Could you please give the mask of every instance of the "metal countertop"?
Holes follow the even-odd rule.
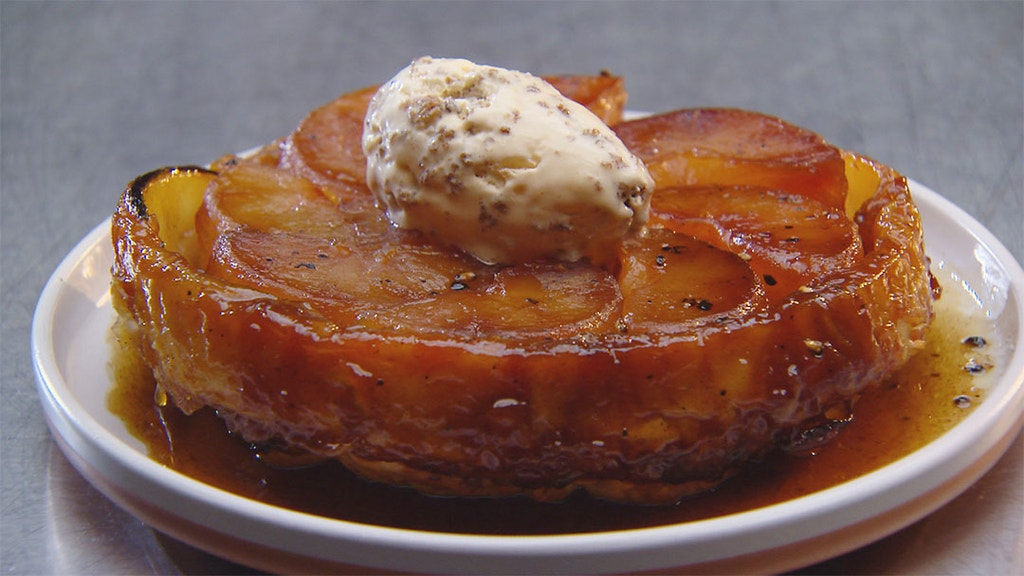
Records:
[[[382,81],[418,55],[457,56],[541,74],[613,72],[626,78],[632,110],[656,111],[695,106],[734,106],[766,112],[817,131],[836,144],[876,158],[942,194],[991,229],[1020,262],[1024,259],[1024,2],[863,3],[361,3],[67,3],[0,2],[0,145],[2,361],[0,365],[2,520],[0,567],[5,574],[89,573],[176,574],[249,572],[153,531],[100,495],[71,467],[51,438],[35,391],[28,330],[40,289],[62,258],[86,233],[110,215],[121,188],[135,175],[163,165],[204,163],[224,153],[247,149],[288,133],[308,110],[344,92]],[[1024,572],[1024,444],[1019,437],[1004,458],[976,485],[929,517],[875,544],[802,571],[808,573],[1010,574]]]

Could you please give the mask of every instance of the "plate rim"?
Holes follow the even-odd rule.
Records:
[[[571,534],[505,536],[438,532],[397,528],[322,517],[255,501],[206,484],[163,466],[128,444],[92,417],[75,396],[61,372],[52,344],[58,301],[74,268],[104,241],[109,244],[110,218],[96,226],[63,258],[43,288],[32,319],[31,349],[37,387],[49,426],[64,450],[93,452],[75,455],[86,460],[101,456],[151,484],[201,507],[210,507],[229,517],[248,519],[255,526],[270,525],[310,537],[310,542],[339,541],[374,549],[370,556],[379,555],[381,550],[416,551],[418,559],[395,566],[388,562],[373,562],[367,566],[414,569],[426,558],[435,560],[454,555],[467,558],[509,560],[531,568],[530,557],[542,565],[554,558],[568,559],[601,558],[595,569],[622,570],[607,558],[620,554],[634,559],[628,570],[664,567],[661,563],[635,565],[644,555],[664,556],[666,547],[679,547],[682,539],[688,548],[718,548],[723,543],[751,537],[745,530],[735,534],[734,522],[758,526],[754,533],[763,536],[757,545],[743,547],[748,551],[764,551],[788,541],[793,523],[809,524],[830,511],[845,510],[849,518],[840,527],[849,526],[882,514],[890,507],[869,500],[867,496],[898,491],[900,503],[935,489],[963,470],[941,459],[938,450],[954,443],[957,453],[981,441],[993,445],[1000,440],[1013,441],[1024,417],[1024,350],[1017,346],[1008,354],[1005,372],[999,377],[1013,379],[1006,397],[988,399],[953,429],[907,456],[850,481],[814,493],[761,508],[685,523],[609,531]],[[1007,292],[1016,300],[1018,320],[1016,339],[1020,343],[1024,326],[1024,271],[1002,243],[964,210],[931,189],[908,178],[917,206],[924,204],[956,222],[990,252],[1009,277]],[[265,546],[273,546],[264,530],[242,530],[242,537]],[[891,486],[893,471],[922,480],[908,485]],[[709,552],[688,559],[697,562],[717,560],[719,555]],[[1017,415],[997,419],[998,427],[988,423],[993,413]],[[314,545],[307,552],[324,559],[323,550]],[[923,516],[938,508],[941,503],[919,515]]]

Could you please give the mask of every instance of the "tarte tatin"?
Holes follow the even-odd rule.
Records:
[[[286,454],[285,465],[335,459],[369,479],[413,488],[429,494],[464,496],[526,495],[539,500],[560,500],[578,488],[610,500],[648,504],[669,503],[718,483],[776,450],[804,450],[833,436],[856,411],[855,398],[899,367],[921,346],[936,294],[924,250],[919,217],[905,179],[891,168],[833,146],[812,132],[763,114],[733,109],[688,109],[622,121],[626,93],[621,78],[604,75],[547,78],[560,92],[594,111],[645,164],[656,183],[646,230],[625,239],[610,263],[538,261],[492,266],[388,221],[369,191],[360,140],[367,106],[377,87],[346,94],[312,112],[293,133],[248,155],[224,157],[209,167],[164,168],[139,177],[127,187],[113,217],[113,298],[120,330],[133,331],[162,394],[187,413],[210,405],[235,433],[264,451]]]

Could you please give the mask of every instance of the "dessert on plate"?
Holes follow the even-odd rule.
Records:
[[[579,489],[615,501],[662,505],[711,487],[777,450],[808,450],[840,433],[862,392],[882,381],[920,348],[938,292],[925,257],[919,218],[904,178],[889,167],[831,145],[818,135],[771,116],[736,109],[685,109],[623,121],[626,93],[621,79],[606,75],[542,78],[460,60],[419,58],[383,85],[346,94],[311,112],[292,133],[247,155],[223,157],[208,167],[163,168],[139,177],[127,187],[113,217],[113,294],[118,330],[134,335],[163,398],[187,412],[211,406],[233,432],[288,465],[335,459],[367,478],[444,496],[526,496],[556,501]]]

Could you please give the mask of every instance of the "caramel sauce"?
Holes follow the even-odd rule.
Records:
[[[997,356],[998,340],[991,325],[964,293],[948,291],[938,303],[926,345],[903,369],[856,400],[852,418],[832,441],[801,454],[778,452],[708,492],[690,497],[672,506],[631,506],[600,501],[579,493],[560,503],[539,503],[524,498],[478,499],[428,497],[409,489],[365,481],[335,462],[294,469],[273,468],[265,464],[251,446],[229,432],[213,411],[205,408],[188,417],[156,393],[153,378],[124,335],[115,331],[116,344],[111,367],[114,383],[107,402],[111,411],[123,420],[130,433],[144,443],[153,459],[195,479],[260,502],[327,517],[382,526],[443,532],[483,534],[558,534],[616,530],[681,523],[750,510],[803,496],[856,478],[903,457],[949,431],[981,402]]]

